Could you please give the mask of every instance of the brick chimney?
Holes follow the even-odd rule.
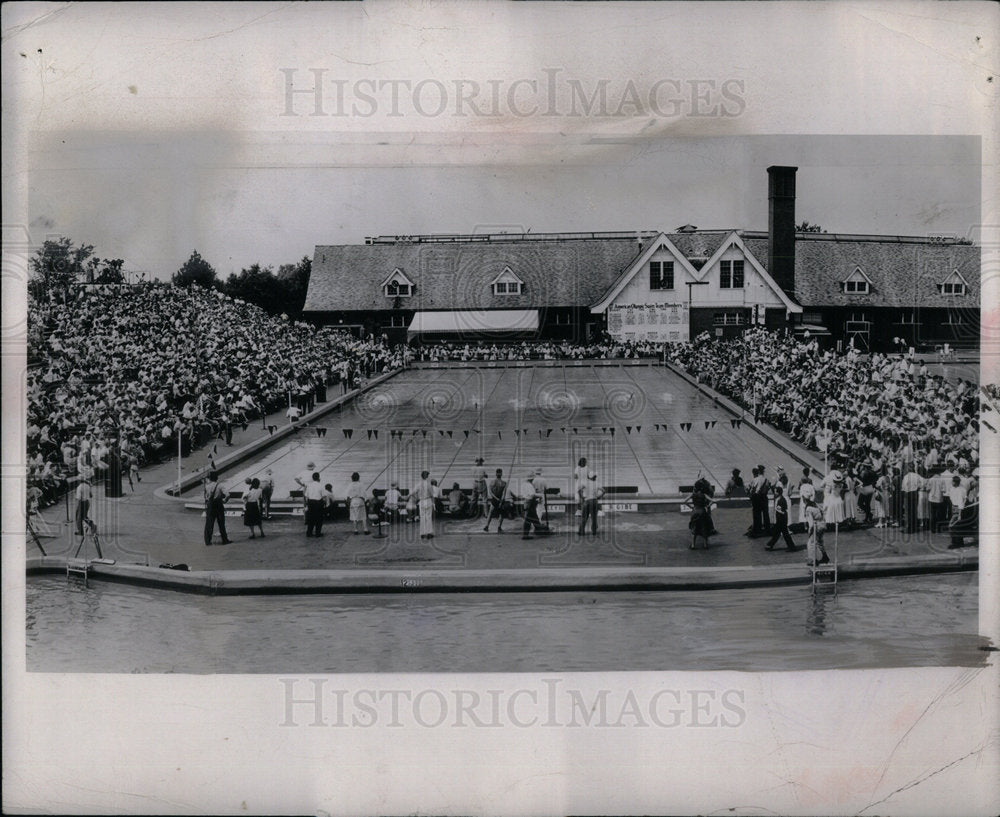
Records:
[[[779,166],[772,166],[767,168],[769,179],[768,272],[787,295],[794,299],[795,295],[795,180],[797,167]]]

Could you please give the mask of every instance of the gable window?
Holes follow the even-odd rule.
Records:
[[[744,288],[744,260],[720,261],[720,288]]]
[[[649,286],[650,290],[674,290],[674,265],[672,261],[650,261],[649,282]]]
[[[967,294],[967,284],[956,269],[947,279],[938,285],[939,292],[943,295],[963,295]]]
[[[525,288],[524,283],[508,266],[491,282],[491,288],[494,295],[516,295],[523,294]]]
[[[383,290],[385,297],[410,297],[413,293],[413,284],[398,267],[386,280],[383,284]]]
[[[867,294],[871,292],[871,281],[859,266],[854,271],[848,278],[841,282],[842,292],[850,294]]]

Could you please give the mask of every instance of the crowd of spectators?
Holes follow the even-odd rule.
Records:
[[[213,290],[181,288],[156,282],[125,286],[85,286],[70,295],[29,304],[27,446],[29,501],[45,504],[56,498],[73,475],[108,467],[109,458],[121,458],[122,474],[134,473],[134,466],[178,448],[178,434],[184,454],[212,439],[231,440],[232,427],[286,407],[290,394],[300,399],[342,378],[350,382],[402,364],[404,352],[375,339],[359,340],[346,333],[271,316],[256,307]]]
[[[445,361],[476,362],[549,360],[618,359],[662,358],[663,348],[661,343],[647,342],[621,341],[606,335],[587,343],[564,341],[526,341],[502,344],[483,342],[458,342],[421,345],[417,360],[439,362]]]
[[[886,524],[902,523],[902,495],[917,482],[920,492],[933,491],[932,478],[958,476],[973,497],[978,469],[980,395],[975,384],[962,379],[950,380],[929,371],[925,363],[914,356],[862,355],[852,348],[845,353],[821,349],[815,340],[804,342],[789,334],[751,328],[738,339],[720,339],[703,334],[690,343],[669,347],[668,359],[754,414],[755,419],[770,424],[810,449],[824,452],[835,476],[842,475],[846,485],[879,484]],[[904,487],[904,478],[912,471],[916,476]]]

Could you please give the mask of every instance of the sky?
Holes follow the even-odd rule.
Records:
[[[480,139],[474,146],[438,139],[415,145],[397,136],[389,147],[378,132],[348,140],[337,134],[219,132],[188,133],[169,131],[134,134],[92,131],[58,133],[38,142],[30,151],[29,194],[30,227],[33,238],[58,234],[94,246],[98,257],[124,257],[128,269],[167,279],[195,249],[223,275],[255,263],[277,266],[311,255],[316,244],[360,243],[366,235],[522,231],[672,230],[686,223],[705,228],[767,229],[767,165],[797,165],[797,221],[807,220],[833,232],[921,235],[932,233],[970,234],[979,223],[981,144],[979,138],[956,136],[766,136],[629,138],[602,141],[583,136],[535,137],[531,143]]]

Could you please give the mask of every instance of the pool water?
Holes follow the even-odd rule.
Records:
[[[511,369],[472,368],[408,371],[397,375],[271,447],[259,457],[222,475],[227,487],[240,489],[247,478],[262,477],[270,468],[277,498],[287,497],[310,461],[337,497],[346,494],[352,472],[358,471],[363,488],[387,488],[394,479],[403,488],[412,488],[425,468],[445,486],[455,482],[470,489],[475,458],[482,457],[490,474],[498,467],[517,481],[542,468],[548,485],[571,495],[573,466],[584,455],[606,486],[628,486],[640,495],[674,495],[702,474],[722,489],[734,466],[748,470],[760,462],[796,473],[801,467],[793,457],[747,426],[734,427],[732,416],[673,372],[661,367],[543,366]]]
[[[842,582],[837,595],[813,595],[809,587],[677,592],[613,592],[251,596],[201,596],[96,582],[88,588],[60,577],[34,577],[27,582],[27,666],[30,671],[74,672],[213,673],[512,672],[644,670],[736,670],[759,671],[979,664],[984,658],[977,635],[978,572]]]

